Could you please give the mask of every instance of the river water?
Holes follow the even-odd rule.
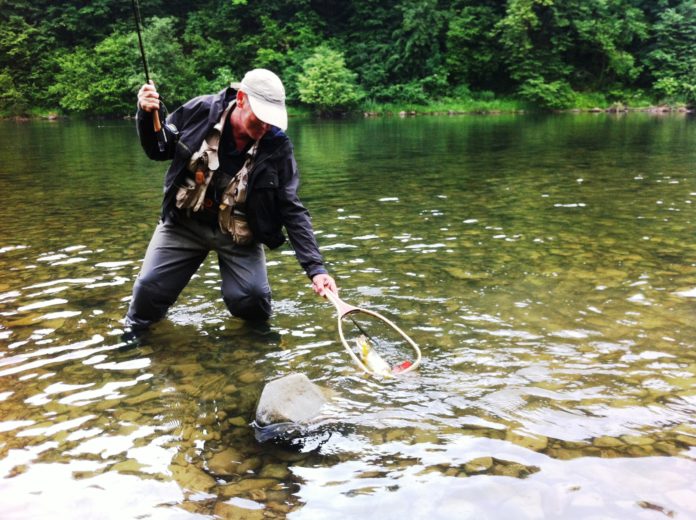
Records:
[[[419,370],[388,382],[362,375],[340,345],[333,307],[313,294],[289,247],[267,254],[275,311],[268,329],[250,327],[229,316],[220,298],[218,264],[212,254],[166,317],[137,348],[123,348],[120,337],[131,288],[158,214],[164,165],[143,157],[131,121],[0,123],[0,489],[2,518],[281,518],[306,519],[378,517],[384,519],[695,518],[696,508],[696,120],[690,116],[590,115],[383,118],[333,122],[292,120],[290,129],[303,179],[301,194],[312,214],[320,246],[345,301],[381,312],[402,327],[422,347],[423,363]],[[335,421],[296,449],[257,443],[249,425],[265,382],[298,371],[334,393]]]

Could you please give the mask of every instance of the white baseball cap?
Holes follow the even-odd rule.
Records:
[[[285,90],[281,80],[275,73],[266,69],[254,69],[246,73],[241,83],[233,84],[232,86],[245,93],[248,97],[252,111],[257,118],[263,122],[277,127],[283,130],[287,130],[287,113],[285,103]]]

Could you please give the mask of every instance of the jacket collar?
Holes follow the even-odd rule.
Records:
[[[236,95],[236,91],[230,87],[222,90],[213,96],[212,104],[208,116],[208,122],[211,127],[218,123],[223,112],[228,103],[233,100]]]

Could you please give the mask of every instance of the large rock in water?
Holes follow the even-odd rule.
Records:
[[[314,384],[303,374],[293,373],[267,383],[263,390],[256,410],[255,427],[255,434],[258,441],[263,442],[270,440],[284,440],[301,435],[311,426],[313,420],[320,416],[323,408],[328,402],[321,388]]]

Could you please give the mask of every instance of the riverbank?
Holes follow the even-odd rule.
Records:
[[[694,112],[692,108],[684,107],[654,106],[643,108],[632,108],[628,107],[616,108],[607,108],[605,109],[597,107],[589,109],[568,109],[547,111],[521,109],[519,110],[509,111],[494,109],[480,109],[464,111],[450,110],[430,110],[426,109],[412,110],[401,110],[397,112],[392,110],[376,111],[367,111],[363,112],[364,117],[377,117],[388,116],[411,117],[422,115],[448,115],[452,116],[461,115],[487,115],[510,114],[543,113],[612,113],[616,114],[631,113],[674,114],[681,113],[685,114]]]
[[[605,113],[622,114],[636,112],[658,114],[683,113],[692,113],[696,108],[683,103],[667,104],[639,103],[635,104],[613,103],[587,103],[588,99],[571,108],[557,109],[545,109],[532,106],[522,101],[511,98],[491,99],[457,100],[447,99],[423,105],[417,104],[388,104],[367,103],[355,110],[344,115],[362,115],[366,117],[392,116],[407,117],[422,115],[485,115],[539,113]],[[1,114],[0,119],[13,119],[17,121],[25,121],[41,119],[52,121],[70,117],[77,117],[82,119],[105,118],[109,117],[86,114],[66,114],[54,109],[48,110],[35,109],[32,113],[21,115]],[[308,107],[290,105],[288,109],[289,117],[310,117],[314,112]],[[113,119],[121,118],[130,119],[133,115],[118,116],[114,114]]]
[[[387,115],[396,115],[403,117],[421,115],[484,115],[507,114],[540,113],[612,113],[616,114],[635,112],[660,114],[677,113],[692,113],[694,108],[682,103],[671,104],[661,103],[649,103],[625,104],[620,102],[612,103],[582,103],[570,108],[556,109],[546,109],[535,107],[521,101],[513,99],[496,99],[488,101],[475,100],[463,103],[449,100],[423,105],[402,105],[396,104],[370,105],[361,112],[367,117],[375,117]]]

